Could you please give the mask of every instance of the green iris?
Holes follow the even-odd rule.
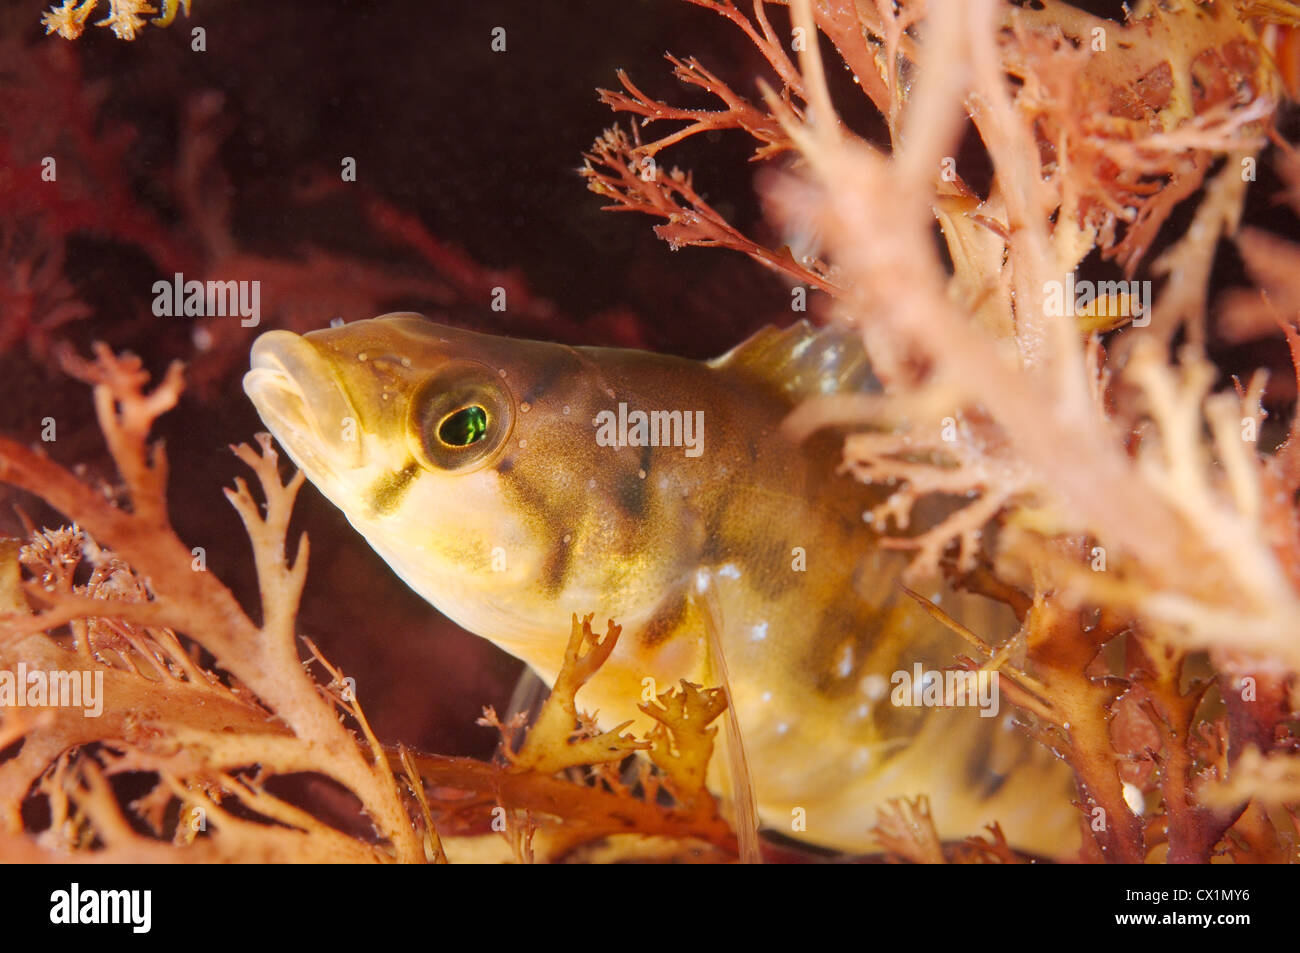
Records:
[[[438,427],[438,437],[445,445],[462,447],[472,444],[482,439],[486,435],[488,420],[486,409],[479,405],[471,405],[451,413],[442,420]]]

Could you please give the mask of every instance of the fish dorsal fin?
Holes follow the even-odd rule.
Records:
[[[879,389],[858,333],[852,329],[837,325],[817,328],[805,319],[785,328],[766,326],[723,355],[708,362],[711,368],[747,372],[765,380],[795,403],[820,395],[850,391],[866,391]]]

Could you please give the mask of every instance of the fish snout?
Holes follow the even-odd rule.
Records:
[[[244,376],[243,387],[265,423],[301,466],[313,462],[334,469],[359,467],[362,463],[362,433],[357,413],[328,360],[304,337],[285,330],[274,330],[261,334],[252,345],[251,368]]]

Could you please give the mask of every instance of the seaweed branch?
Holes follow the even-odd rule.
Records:
[[[1272,52],[1274,5],[1219,5],[1213,18],[1191,1],[1135,4],[1122,24],[1095,17],[1055,0],[1029,7],[991,1],[879,4],[755,0],[751,17],[729,3],[701,2],[744,31],[772,66],[774,84],[757,83],[773,125],[696,60],[671,59],[677,77],[712,92],[724,108],[709,114],[655,103],[628,77],[606,103],[648,121],[677,121],[679,131],[644,144],[614,129],[597,142],[584,173],[620,207],[669,218],[668,241],[698,240],[739,250],[833,296],[836,318],[860,331],[882,391],[810,400],[783,423],[797,439],[824,427],[848,428],[843,470],[894,490],[869,516],[885,545],[913,552],[907,580],[949,579],[1016,608],[1019,630],[978,634],[945,617],[974,646],[979,659],[955,662],[999,671],[1031,734],[1071,763],[1078,780],[1086,859],[1202,861],[1226,851],[1238,860],[1274,858],[1296,840],[1284,815],[1300,699],[1300,620],[1295,442],[1264,439],[1267,375],[1260,371],[1232,391],[1212,392],[1219,373],[1204,351],[1211,315],[1207,276],[1222,239],[1235,238],[1264,291],[1231,294],[1219,320],[1239,339],[1283,331],[1300,375],[1295,246],[1251,229],[1237,234],[1245,197],[1271,141],[1282,179],[1299,182],[1294,150],[1271,126],[1290,85]],[[786,160],[758,183],[777,227],[820,241],[791,267],[787,248],[760,250],[711,221],[676,186],[686,173],[636,172],[687,137],[718,128],[741,129],[756,141],[755,161]],[[889,130],[888,150],[847,129],[827,82],[817,33],[829,41]],[[917,861],[941,859],[924,838],[924,805],[882,818],[881,836],[889,850]],[[971,184],[962,135],[969,122],[992,173],[986,191]],[[787,8],[798,67],[775,54],[771,13]],[[1092,252],[1122,268],[1124,281],[1096,282],[1083,267]],[[1189,689],[1184,673],[1207,670]],[[947,255],[935,250],[936,220]],[[1147,263],[1158,236],[1167,247]]]
[[[255,474],[263,503],[241,477],[226,494],[243,521],[253,547],[262,607],[259,626],[170,526],[166,501],[167,467],[163,446],[148,439],[156,418],[175,406],[183,386],[182,368],[175,363],[152,390],[139,359],[98,346],[93,361],[63,354],[68,371],[92,384],[97,414],[131,506],[117,505],[47,458],[9,440],[0,440],[0,480],[25,489],[78,520],[72,527],[34,532],[28,543],[7,539],[0,551],[0,747],[18,751],[0,762],[0,839],[7,856],[43,860],[85,851],[110,860],[370,861],[445,862],[450,854],[438,826],[451,826],[454,857],[476,857],[462,823],[472,811],[498,805],[510,822],[501,829],[519,860],[557,856],[620,834],[673,838],[735,855],[735,836],[702,785],[722,696],[689,686],[660,695],[661,731],[644,740],[596,729],[594,720],[577,709],[574,696],[615,647],[618,625],[598,640],[587,619],[575,620],[568,653],[554,691],[518,753],[505,747],[509,768],[385,746],[373,731],[348,678],[306,638],[307,659],[299,657],[296,618],[309,556],[305,534],[291,556],[284,545],[301,474],[282,482],[270,437],[231,449]],[[292,778],[323,778],[354,796],[357,825],[322,813],[320,801],[283,785]],[[88,685],[84,694],[12,697],[14,672],[40,673],[51,685]],[[624,782],[614,767],[643,750],[664,768],[662,779],[642,761],[635,785]],[[46,802],[49,824],[31,832],[21,806],[32,797]],[[126,799],[119,780],[152,777],[153,787]],[[672,792],[680,808],[657,803],[660,789]],[[315,664],[329,677],[323,684],[309,673]]]

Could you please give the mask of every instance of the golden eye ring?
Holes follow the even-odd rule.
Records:
[[[427,469],[465,473],[482,468],[497,459],[510,434],[515,417],[513,397],[497,375],[485,365],[469,361],[457,361],[444,366],[423,382],[412,398],[409,412],[408,437],[414,457]]]

